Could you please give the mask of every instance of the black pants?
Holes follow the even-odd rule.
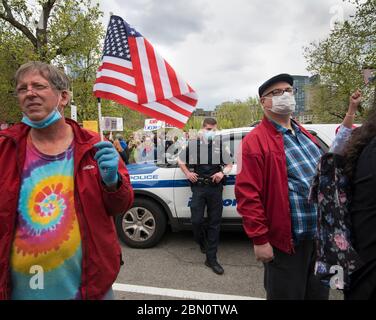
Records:
[[[217,185],[206,185],[202,186],[196,185],[192,185],[191,189],[193,194],[191,204],[191,216],[194,238],[197,243],[207,240],[207,258],[210,262],[216,260],[217,249],[219,244],[220,229],[223,207],[223,200],[222,195],[223,187],[222,183]],[[207,211],[208,217],[207,224],[204,224],[204,217],[205,207],[207,207]]]
[[[268,300],[328,300],[329,296],[329,288],[324,286],[314,274],[315,254],[315,244],[313,240],[306,240],[299,243],[295,248],[295,253],[291,255],[285,253],[273,247],[274,253],[274,261],[264,264],[264,284]]]

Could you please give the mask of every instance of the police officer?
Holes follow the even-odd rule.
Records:
[[[206,258],[205,265],[211,268],[215,273],[220,275],[224,273],[224,270],[218,262],[216,257],[219,240],[220,227],[223,207],[222,193],[225,177],[232,170],[232,160],[230,152],[228,148],[224,147],[220,138],[215,136],[215,132],[217,129],[217,123],[215,119],[211,118],[206,118],[203,122],[202,133],[198,139],[188,141],[186,148],[180,153],[178,162],[181,169],[184,173],[191,184],[192,195],[191,208],[191,217],[194,239],[200,246],[202,253],[206,253]],[[204,225],[204,215],[205,207],[207,207],[208,219],[207,225]]]

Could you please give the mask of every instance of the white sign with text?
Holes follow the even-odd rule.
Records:
[[[116,131],[123,131],[123,118],[111,117],[103,117],[102,120],[102,130],[105,131],[111,131],[109,132]]]

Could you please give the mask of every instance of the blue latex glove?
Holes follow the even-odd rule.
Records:
[[[117,184],[119,179],[118,175],[119,155],[115,147],[111,143],[107,141],[103,141],[98,143],[94,145],[98,150],[94,158],[97,161],[102,179],[105,184],[109,187]]]

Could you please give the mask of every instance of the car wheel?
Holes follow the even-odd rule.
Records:
[[[155,246],[161,239],[165,232],[167,223],[166,217],[163,211],[157,203],[151,200],[142,198],[135,198],[133,205],[127,212],[116,217],[116,226],[119,237],[127,246],[134,248],[149,248]]]

